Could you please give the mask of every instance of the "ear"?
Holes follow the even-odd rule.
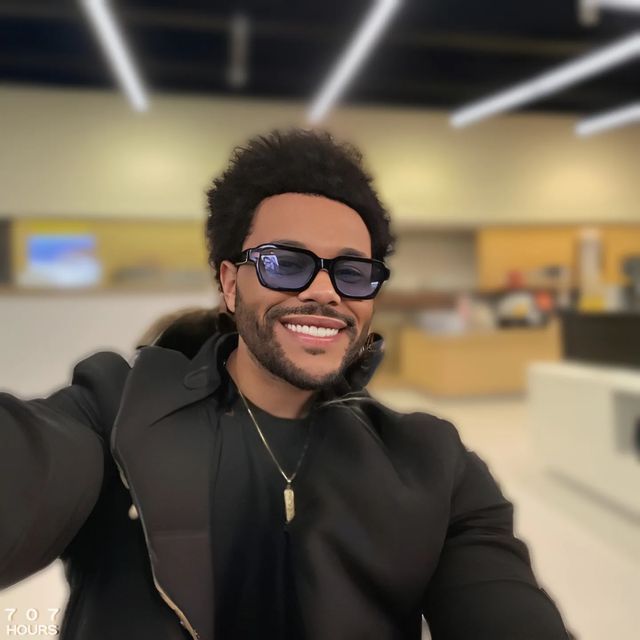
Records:
[[[221,262],[219,269],[220,279],[222,291],[226,306],[230,313],[235,313],[237,274],[238,268],[231,262],[227,260]]]

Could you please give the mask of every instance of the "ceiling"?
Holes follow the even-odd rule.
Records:
[[[595,26],[582,26],[578,19],[577,0],[405,0],[342,98],[345,103],[455,108],[531,77],[579,55],[609,43],[640,28],[640,14],[604,12]],[[296,2],[292,0],[203,1],[187,0],[122,0],[111,2],[149,92],[171,92],[312,100],[371,5],[371,0],[329,0]],[[114,86],[113,76],[78,3],[71,0],[0,0],[0,81],[46,85],[105,88]],[[585,113],[602,112],[640,99],[640,59],[529,106],[528,110]],[[234,89],[228,79],[231,16],[240,10],[250,19],[246,85]]]

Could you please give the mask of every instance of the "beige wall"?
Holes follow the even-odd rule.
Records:
[[[475,235],[471,232],[431,230],[417,231],[398,233],[396,252],[386,260],[392,270],[392,276],[387,288],[408,291],[428,290],[433,291],[463,291],[475,289],[477,282]]]
[[[145,114],[133,113],[121,93],[41,89],[6,85],[0,89],[0,214],[49,216],[56,215],[202,217],[204,190],[211,177],[224,167],[230,150],[249,136],[275,126],[304,123],[305,103],[194,97],[152,96],[151,110]],[[640,128],[634,127],[582,140],[572,134],[574,118],[515,115],[494,119],[463,130],[450,129],[445,112],[392,108],[342,108],[335,111],[327,124],[338,134],[352,139],[362,148],[397,223],[466,224],[537,222],[631,221],[640,218],[640,189],[637,178],[637,150],[640,146]]]

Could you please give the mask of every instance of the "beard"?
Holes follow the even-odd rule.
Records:
[[[348,331],[350,338],[349,345],[337,369],[322,375],[315,375],[306,371],[289,358],[276,338],[275,327],[280,317],[291,314],[291,310],[275,310],[273,314],[268,313],[263,323],[254,308],[246,303],[237,288],[234,319],[239,334],[247,346],[251,357],[271,374],[302,390],[319,391],[333,386],[341,381],[345,370],[357,359],[369,333],[369,322],[361,331],[359,335],[355,335],[355,330],[350,323],[341,331]],[[294,313],[337,317],[328,313],[323,313],[319,305],[314,308],[296,309]],[[325,350],[319,349],[307,348],[307,352],[313,354],[323,354]]]

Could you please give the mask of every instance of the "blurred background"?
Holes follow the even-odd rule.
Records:
[[[94,351],[112,348],[131,360],[138,339],[159,315],[194,305],[216,306],[219,297],[206,261],[204,191],[238,144],[278,126],[322,127],[359,145],[392,217],[398,245],[388,262],[393,274],[377,301],[373,328],[386,338],[386,354],[369,390],[398,411],[428,411],[454,421],[467,447],[482,456],[515,508],[516,532],[529,546],[536,574],[579,640],[634,640],[640,637],[637,609],[640,581],[640,0],[466,0],[317,2],[154,0],[87,1],[0,0],[0,387],[26,397],[42,396],[69,382],[72,365]],[[27,610],[63,607],[67,592],[60,564],[56,564],[0,594],[0,610],[16,608],[16,622],[27,622]]]

